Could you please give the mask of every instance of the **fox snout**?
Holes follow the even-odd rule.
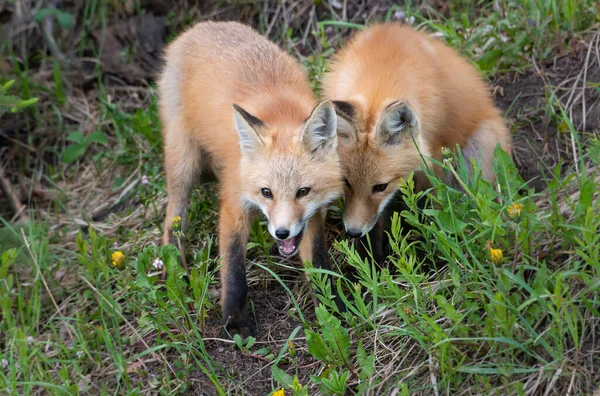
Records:
[[[351,238],[357,238],[365,236],[376,224],[378,217],[377,211],[372,213],[366,205],[353,205],[352,202],[347,202],[344,214],[344,224],[347,235]]]
[[[276,239],[283,240],[297,236],[303,230],[302,218],[298,210],[288,205],[278,205],[271,213],[269,216],[268,228],[271,235]]]

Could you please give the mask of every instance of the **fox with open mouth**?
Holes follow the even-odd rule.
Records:
[[[311,261],[315,267],[328,268],[324,217],[327,204],[342,195],[343,183],[337,151],[337,118],[332,102],[316,103],[306,75],[297,62],[271,42],[247,26],[237,23],[202,22],[181,35],[166,49],[166,64],[159,82],[160,113],[163,124],[164,150],[168,200],[163,243],[174,243],[171,220],[179,215],[185,228],[190,192],[198,177],[213,175],[219,180],[220,200],[218,243],[222,263],[220,271],[221,285],[222,325],[227,334],[255,335],[256,331],[247,311],[247,289],[245,259],[252,215],[259,209],[267,218],[269,231],[275,239],[282,255],[289,257],[299,252],[303,261]]]

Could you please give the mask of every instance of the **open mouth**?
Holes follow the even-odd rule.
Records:
[[[276,243],[278,247],[279,251],[283,256],[288,257],[293,256],[298,250],[303,234],[304,229],[299,233],[293,237],[282,240],[276,239]]]

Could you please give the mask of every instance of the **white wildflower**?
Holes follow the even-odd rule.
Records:
[[[501,33],[500,38],[502,42],[503,43],[507,43],[509,39],[508,38],[508,37],[502,34]]]
[[[394,19],[402,21],[404,21],[406,20],[406,16],[404,12],[399,10],[397,11],[395,11],[393,15]]]
[[[152,266],[157,270],[161,270],[164,266],[164,262],[158,258],[155,258],[152,263]]]
[[[115,241],[113,244],[113,250],[118,250],[119,246],[117,242]]]
[[[147,185],[149,184],[149,180],[147,175],[143,175],[141,178],[141,184],[143,185]]]
[[[411,25],[413,25],[415,21],[415,17],[413,16],[412,16],[408,19],[408,23]]]
[[[30,343],[34,343],[35,341],[35,340],[32,336],[28,336],[27,338],[27,342]]]
[[[76,355],[77,359],[81,359],[84,355],[84,352],[80,350],[78,351],[77,351]]]
[[[8,368],[9,364],[8,360],[3,358],[0,362],[0,364],[1,368],[5,370],[6,369]]]

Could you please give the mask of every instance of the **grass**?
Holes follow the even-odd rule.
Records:
[[[1,163],[13,185],[21,185],[28,209],[26,222],[17,222],[12,207],[0,201],[0,394],[171,394],[175,393],[266,394],[284,387],[286,394],[593,394],[600,383],[599,367],[600,209],[600,141],[597,130],[584,130],[573,116],[576,101],[586,100],[590,110],[599,81],[587,80],[587,90],[562,91],[571,81],[555,82],[537,69],[570,52],[574,43],[586,43],[591,55],[581,72],[592,73],[596,63],[600,11],[593,1],[452,1],[448,10],[392,5],[360,11],[359,2],[346,1],[346,12],[331,1],[303,9],[288,9],[275,3],[241,5],[250,22],[304,62],[316,92],[329,57],[353,29],[364,27],[365,20],[408,20],[439,35],[470,58],[481,73],[491,80],[514,74],[539,73],[544,79],[542,108],[517,108],[517,118],[509,121],[517,136],[538,119],[557,127],[562,156],[550,167],[544,189],[536,192],[505,153],[497,152],[494,160],[499,182],[493,185],[466,173],[461,156],[447,156],[442,166],[462,181],[466,196],[430,176],[434,188],[424,196],[425,209],[416,209],[422,193],[415,193],[410,179],[400,186],[408,209],[394,215],[389,236],[393,250],[384,269],[360,258],[339,232],[340,207],[331,206],[329,232],[334,270],[329,273],[271,256],[272,241],[262,221],[255,221],[248,250],[251,307],[259,322],[259,338],[218,340],[219,321],[216,235],[217,203],[215,184],[197,188],[192,197],[186,259],[190,272],[187,283],[174,246],[159,247],[166,199],[155,91],[151,86],[112,84],[97,63],[86,66],[94,85],[87,94],[75,83],[71,63],[97,57],[103,46],[89,35],[127,12],[124,3],[97,1],[72,9],[44,12],[57,20],[54,35],[64,59],[32,45],[35,32],[27,29],[0,47],[9,69],[0,93]],[[200,10],[176,4],[168,15],[169,37],[198,19]],[[341,291],[349,310],[340,314],[330,296]],[[314,309],[306,277],[322,294],[319,308]],[[124,262],[113,261],[114,251],[124,252]],[[230,2],[222,2],[213,11],[227,10]],[[137,2],[131,14],[145,12]],[[334,279],[334,292],[325,277]],[[162,265],[169,273],[162,281]]]

